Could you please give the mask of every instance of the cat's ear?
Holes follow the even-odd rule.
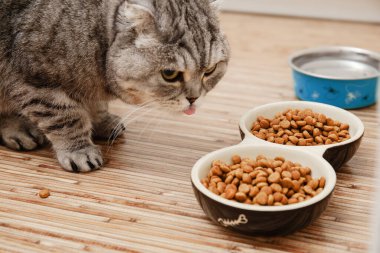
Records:
[[[138,32],[151,26],[154,20],[154,14],[153,0],[128,0],[123,3],[118,9],[118,13],[115,22],[117,28],[119,32],[122,31],[126,31],[133,30]]]
[[[129,0],[128,2],[131,4],[133,4],[142,8],[149,12],[153,15],[154,11],[154,9],[153,0]]]

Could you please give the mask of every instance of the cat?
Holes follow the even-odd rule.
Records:
[[[89,172],[100,168],[104,164],[100,149],[93,143],[92,138],[107,138],[113,133],[121,134],[125,129],[118,116],[108,113],[108,102],[114,99],[120,99],[127,104],[137,104],[152,103],[162,110],[180,113],[193,114],[200,98],[204,97],[219,82],[226,72],[230,56],[230,49],[226,37],[220,28],[215,2],[209,0],[31,0],[2,0],[0,4],[0,134],[3,145],[15,150],[33,150],[46,142],[50,142],[63,169],[73,172]]]

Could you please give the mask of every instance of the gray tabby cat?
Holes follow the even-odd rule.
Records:
[[[4,145],[14,150],[32,150],[44,143],[45,137],[50,141],[60,163],[65,170],[76,172],[86,172],[100,168],[103,163],[102,155],[98,147],[93,144],[92,137],[108,138],[120,119],[116,116],[108,113],[108,101],[118,98],[126,103],[137,104],[151,102],[167,110],[192,114],[199,99],[214,87],[225,73],[229,57],[229,48],[225,37],[220,30],[215,9],[211,0],[15,0],[1,0],[0,5],[0,135]],[[126,129],[121,124],[115,132],[120,133]]]

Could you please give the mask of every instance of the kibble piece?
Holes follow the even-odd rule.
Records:
[[[263,192],[264,192],[268,195],[272,194],[273,192],[272,188],[269,186],[266,186],[262,187],[260,191]]]
[[[242,203],[247,204],[252,204],[252,201],[248,198]]]
[[[280,127],[282,127],[284,129],[288,129],[290,127],[290,123],[289,120],[284,120],[280,122]]]
[[[260,191],[260,189],[256,186],[252,186],[254,187],[251,187],[249,194],[250,197],[253,197],[257,195]]]
[[[271,193],[268,197],[267,204],[268,205],[270,206],[274,204],[274,197]]]
[[[241,157],[237,155],[233,155],[235,156],[232,156],[232,160],[233,164],[237,164],[241,163]]]
[[[220,194],[224,193],[226,187],[226,183],[222,182],[218,182],[220,183],[217,183],[217,189]]]
[[[48,189],[43,189],[39,191],[39,197],[42,198],[48,198],[50,195],[50,190]]]
[[[273,194],[274,198],[274,202],[281,202],[282,198],[283,198],[283,194],[279,192],[276,192]]]
[[[299,171],[295,170],[294,169],[291,173],[291,178],[295,180],[296,180],[300,179],[301,175]]]
[[[264,176],[260,175],[260,171],[259,174],[256,179],[255,181],[256,183],[267,182],[267,178]]]
[[[319,180],[313,179],[310,181],[309,181],[307,185],[308,185],[314,190],[318,188],[319,184]]]
[[[297,137],[293,136],[289,136],[289,139],[292,144],[297,144],[299,140],[298,139]]]
[[[270,185],[270,186],[274,192],[281,192],[282,190],[282,189],[281,185],[277,183],[274,183]]]
[[[288,204],[293,204],[298,203],[298,199],[294,198],[290,198],[288,201]]]
[[[259,122],[259,123],[261,127],[262,128],[266,129],[269,128],[270,124],[268,120],[264,119]]]
[[[225,165],[221,165],[220,168],[224,173],[227,173],[231,171],[231,168]]]
[[[282,187],[285,188],[292,188],[293,184],[290,178],[283,178],[281,182]]]
[[[227,178],[225,179],[225,183],[228,184],[230,184],[234,178],[234,176],[232,175],[231,175],[227,176]]]
[[[268,181],[270,183],[279,183],[281,179],[281,177],[280,173],[276,172],[272,173],[270,176],[269,174]]]
[[[242,202],[246,201],[247,197],[245,193],[241,192],[237,192],[235,195],[235,199],[240,202]]]
[[[267,184],[269,183],[263,182],[261,182],[256,185],[256,186],[261,189],[262,188],[269,185]]]
[[[212,167],[211,171],[213,175],[221,176],[223,173],[220,168],[219,166],[213,166],[213,169]]]
[[[218,195],[219,195],[219,192],[216,186],[212,185],[210,185],[208,189],[209,190],[214,193]]]
[[[288,171],[283,171],[281,174],[282,178],[292,178],[292,173]]]
[[[247,164],[243,166],[240,167],[242,168],[244,173],[248,173],[253,172],[254,168],[253,170],[253,167]]]
[[[326,181],[325,177],[322,176],[319,181],[319,186],[320,188],[324,188],[325,186]]]
[[[226,186],[225,191],[225,195],[226,199],[232,199],[234,198],[237,191],[237,189],[236,185],[232,184],[230,184]]]
[[[288,198],[285,196],[283,196],[281,202],[283,205],[287,205],[288,203]]]
[[[239,192],[244,192],[242,193],[248,194],[250,192],[250,188],[248,184],[240,184],[239,188],[238,189]]]
[[[293,189],[297,192],[298,192],[301,186],[300,182],[296,180],[293,180],[292,183],[292,189]]]
[[[310,194],[314,191],[313,190],[309,185],[307,185],[303,187],[303,189],[306,193]]]
[[[268,201],[268,195],[264,192],[259,192],[255,198],[255,202],[261,205],[266,205]]]

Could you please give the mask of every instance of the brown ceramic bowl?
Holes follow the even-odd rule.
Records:
[[[205,213],[209,217],[216,223],[231,229],[245,234],[256,235],[282,235],[291,233],[308,225],[321,215],[327,206],[334,189],[336,182],[336,175],[334,170],[330,164],[320,156],[313,153],[300,150],[289,149],[285,146],[277,145],[262,145],[242,143],[238,145],[222,149],[208,154],[197,161],[192,170],[191,178],[194,191],[197,199]],[[235,202],[223,198],[210,191],[201,184],[201,179],[206,177],[209,171],[212,161],[217,160],[221,160],[230,163],[231,157],[236,154],[245,157],[256,158],[256,156],[261,154],[271,158],[278,156],[282,156],[291,161],[298,162],[303,165],[311,168],[313,177],[318,178],[322,176],[326,177],[326,184],[324,189],[321,193],[306,201],[294,204],[281,206],[258,206]]]
[[[242,139],[259,144],[274,146],[284,146],[284,145],[272,143],[258,138],[251,133],[251,129],[258,116],[262,116],[270,118],[274,117],[276,113],[284,111],[288,109],[304,109],[309,108],[318,113],[322,113],[331,118],[340,122],[349,124],[350,139],[340,143],[320,146],[287,146],[287,148],[295,150],[303,150],[318,154],[328,161],[333,167],[337,171],[347,162],[351,159],[359,147],[361,141],[364,133],[364,126],[361,120],[353,114],[347,111],[337,107],[320,103],[301,101],[287,101],[283,102],[272,103],[257,107],[249,111],[242,117],[239,125]]]

